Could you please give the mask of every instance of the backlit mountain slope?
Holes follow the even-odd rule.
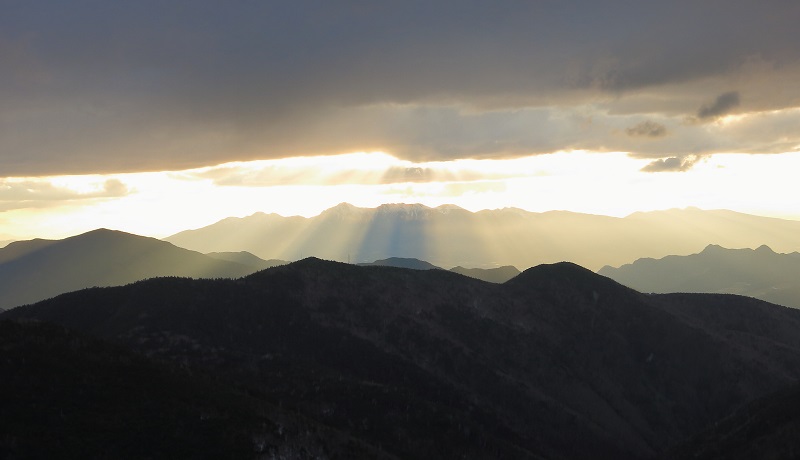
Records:
[[[3,314],[2,318],[39,318],[122,343],[145,354],[205,369],[259,392],[274,403],[299,410],[312,419],[403,458],[649,458],[694,434],[746,402],[788,386],[800,376],[800,312],[738,296],[647,296],[571,263],[535,267],[500,286],[441,270],[420,271],[387,267],[365,267],[308,259],[233,280],[156,279],[116,288],[84,290]]]
[[[737,294],[753,297],[791,307],[800,308],[800,253],[779,254],[764,245],[754,249],[728,249],[715,245],[709,245],[700,253],[687,256],[668,256],[661,259],[640,259],[631,264],[624,265],[618,268],[606,266],[598,273],[612,278],[623,284],[644,292],[666,293],[673,292],[696,292]]]
[[[89,287],[119,285],[157,276],[215,277],[239,277],[254,272],[256,268],[228,261],[215,259],[156,239],[115,231],[101,229],[61,240],[36,240],[15,242],[0,250],[0,308],[8,308],[45,299],[63,293]]]
[[[523,267],[568,260],[594,270],[606,265],[617,266],[644,257],[661,257],[671,254],[692,254],[713,243],[731,247],[756,247],[766,243],[778,251],[800,251],[800,222],[754,216],[723,210],[707,211],[691,209],[638,213],[621,218],[558,211],[535,213],[513,208],[472,212],[450,205],[431,208],[418,204],[399,204],[383,205],[373,209],[357,207],[344,203],[311,218],[258,214],[242,218],[229,218],[204,228],[182,232],[165,239],[179,246],[206,253],[217,251],[248,251],[264,259],[297,260],[311,256],[340,261],[366,262],[393,257],[416,258],[440,267],[467,267],[490,268],[507,265]]]

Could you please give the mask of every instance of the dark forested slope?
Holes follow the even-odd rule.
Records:
[[[568,262],[535,267],[504,284],[493,284],[441,270],[418,271],[388,267],[365,267],[308,259],[234,280],[155,279],[117,288],[89,289],[4,313],[3,318],[39,318],[121,343],[148,355],[210,372],[262,394],[272,403],[299,411],[314,421],[337,429],[393,455],[406,458],[649,458],[698,432],[741,405],[791,384],[800,374],[800,312],[742,297],[689,295],[675,297],[644,295]]]

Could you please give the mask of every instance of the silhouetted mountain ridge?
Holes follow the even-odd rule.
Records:
[[[266,260],[260,258],[246,251],[240,251],[238,252],[219,252],[204,254],[207,256],[217,259],[235,263],[251,267],[256,270],[260,270],[288,263],[287,261],[274,259]]]
[[[0,250],[0,307],[8,308],[45,299],[62,293],[89,287],[119,285],[157,276],[222,277],[239,277],[252,273],[256,268],[232,262],[215,259],[196,252],[177,247],[161,240],[105,229],[99,229],[61,240],[36,240],[16,242]]]
[[[204,228],[181,232],[164,239],[179,246],[203,252],[247,251],[265,259],[296,260],[311,256],[340,261],[366,262],[399,256],[424,260],[440,267],[459,266],[485,268],[507,265],[524,267],[569,260],[592,269],[598,269],[605,265],[620,265],[644,257],[660,257],[672,254],[692,254],[711,244],[739,247],[766,244],[783,251],[800,251],[800,221],[781,220],[719,210],[705,211],[693,209],[637,213],[621,218],[557,211],[536,213],[514,208],[471,212],[449,204],[433,208],[418,204],[387,204],[374,208],[360,208],[343,203],[310,218],[257,214],[243,218],[226,219]]]
[[[400,268],[406,268],[420,270],[442,269],[428,262],[413,258],[391,257],[390,258],[378,260],[370,263],[362,263],[356,264],[362,266],[388,266]]]
[[[450,271],[489,282],[498,283],[503,283],[517,276],[521,273],[515,266],[506,266],[491,268],[468,268],[457,266],[458,267],[451,268]]]
[[[800,284],[797,277],[800,272],[800,253],[781,254],[774,251],[766,245],[762,245],[755,249],[727,249],[718,245],[709,245],[700,253],[688,256],[668,256],[661,259],[640,259],[633,263],[616,268],[607,266],[597,272],[643,292],[667,293],[672,292],[699,292],[740,294],[800,309]]]
[[[267,401],[298,410],[314,421],[335,428],[400,458],[649,458],[696,433],[743,404],[787,386],[800,376],[800,312],[751,299],[724,295],[644,295],[570,262],[533,267],[504,284],[487,283],[444,270],[413,270],[382,266],[364,267],[309,258],[233,280],[152,279],[121,287],[84,290],[4,313],[2,318],[34,318],[51,321],[124,344],[149,356],[204,369],[265,395]]]

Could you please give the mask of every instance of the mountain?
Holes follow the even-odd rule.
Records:
[[[487,269],[477,268],[466,268],[459,266],[450,269],[450,271],[481,280],[494,283],[503,283],[515,277],[521,273],[515,266],[505,266]]]
[[[498,283],[502,283],[520,274],[519,270],[512,266],[497,267],[488,269],[478,268],[466,268],[458,266],[449,270],[455,273],[489,282]],[[443,269],[425,261],[413,258],[390,257],[390,258],[378,260],[370,263],[362,263],[356,264],[362,266],[387,266],[420,270]]]
[[[265,402],[257,396],[220,385],[216,378],[144,357],[121,347],[46,323],[0,321],[0,376],[0,458],[214,458],[225,459],[262,458],[318,458],[326,454],[328,458],[387,458],[376,449],[296,414]]]
[[[289,410],[399,458],[652,458],[699,432],[746,403],[788,387],[800,377],[800,311],[740,296],[703,294],[644,295],[572,263],[536,266],[503,284],[488,283],[443,270],[412,270],[381,266],[363,267],[311,258],[258,272],[237,280],[151,279],[120,287],[83,290],[3,313],[0,319],[45,320],[125,346],[144,355],[217,377],[220,382]]]
[[[8,308],[45,299],[62,293],[94,286],[110,286],[130,283],[142,279],[161,276],[210,277],[239,277],[255,272],[254,268],[236,263],[219,260],[181,248],[160,240],[104,229],[100,229],[61,240],[35,240],[15,242],[0,250],[0,308]]]
[[[712,460],[744,460],[757,458],[784,459],[798,458],[800,451],[800,383],[789,388],[759,399],[739,409],[735,413],[716,424],[710,429],[694,437],[689,441],[671,450],[668,457],[673,459]]]
[[[411,258],[392,257],[385,259],[379,260],[369,263],[362,263],[356,264],[362,266],[386,266],[419,270],[441,269],[441,268],[422,260]]]
[[[717,245],[709,245],[700,253],[687,256],[668,256],[657,260],[648,258],[638,260],[633,263],[616,268],[605,266],[598,272],[628,286],[643,292],[665,293],[670,292],[700,292],[740,294],[795,308],[800,308],[800,253],[796,252],[785,254],[777,253],[764,244],[756,249],[727,249]]]
[[[275,266],[287,264],[287,261],[274,259],[269,260],[265,260],[245,251],[241,251],[239,252],[212,252],[205,255],[215,259],[232,262],[251,267],[256,270],[261,270]]]
[[[0,248],[2,248],[6,246],[12,242],[18,240],[19,238],[13,236],[8,234],[0,234]]]
[[[178,246],[202,252],[247,251],[265,259],[297,260],[311,256],[340,261],[366,262],[393,257],[417,258],[441,267],[455,266],[488,268],[506,265],[525,267],[568,260],[595,270],[607,265],[618,266],[643,257],[661,257],[672,254],[693,254],[711,243],[731,247],[756,247],[765,243],[779,251],[800,251],[800,222],[754,216],[724,210],[706,211],[693,208],[633,214],[624,218],[619,218],[558,211],[535,213],[513,208],[472,212],[450,205],[431,208],[418,204],[400,204],[382,205],[376,208],[360,208],[344,203],[311,218],[291,217],[259,213],[243,218],[229,218],[203,228],[181,232],[164,239]]]

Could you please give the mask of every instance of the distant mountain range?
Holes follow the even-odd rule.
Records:
[[[637,213],[620,218],[557,211],[535,213],[513,208],[472,212],[450,205],[431,208],[418,204],[383,205],[376,208],[360,208],[344,203],[311,218],[291,217],[259,213],[243,218],[229,218],[200,229],[181,232],[165,239],[175,245],[205,253],[224,251],[247,251],[264,259],[298,260],[310,256],[339,261],[366,262],[393,257],[417,258],[441,267],[468,267],[491,268],[507,265],[525,267],[561,261],[571,261],[594,270],[606,265],[617,266],[644,257],[661,257],[674,254],[684,255],[698,252],[710,243],[731,247],[757,247],[765,243],[779,251],[800,251],[800,222],[755,216],[722,210],[708,211],[690,209]]]
[[[377,260],[373,262],[363,263],[359,263],[356,265],[365,266],[387,266],[399,268],[405,268],[419,270],[443,269],[425,261],[413,258],[392,257],[385,259]]]
[[[515,266],[505,266],[487,269],[477,268],[467,268],[459,266],[451,269],[450,271],[474,278],[483,280],[488,282],[499,283],[503,283],[517,276],[521,273]]]
[[[489,282],[498,283],[503,283],[520,274],[521,272],[516,267],[508,266],[487,269],[481,268],[466,268],[458,266],[450,269],[450,271],[474,278]],[[386,259],[379,260],[369,263],[362,263],[356,264],[362,266],[388,266],[421,270],[442,269],[428,262],[412,258],[407,258],[394,257]]]
[[[800,253],[796,252],[785,254],[777,253],[764,244],[756,249],[727,249],[717,245],[709,245],[700,253],[687,256],[669,256],[659,259],[644,258],[618,268],[606,266],[598,272],[623,284],[643,292],[663,293],[674,292],[699,292],[740,294],[795,308],[800,308]]]
[[[715,294],[644,295],[569,262],[534,267],[503,284],[486,283],[443,270],[413,270],[382,266],[360,266],[308,259],[254,273],[242,279],[194,280],[182,278],[158,278],[114,288],[86,289],[0,314],[0,320],[46,320],[115,343],[197,375],[213,376],[215,395],[233,392],[254,399],[253,406],[266,405],[299,414],[291,420],[308,425],[293,432],[310,433],[316,446],[340,446],[324,455],[341,458],[652,458],[700,433],[741,406],[788,387],[800,378],[800,312],[750,298]],[[88,417],[71,405],[62,419],[56,409],[70,403],[74,394],[48,392],[48,403],[25,415],[32,420],[43,417],[57,434],[75,417]],[[169,401],[172,385],[159,397],[157,387],[139,390],[136,401],[157,401],[151,410],[124,424],[128,432],[160,415],[159,401]],[[231,435],[257,435],[276,443],[284,439],[280,422],[258,423],[236,423]],[[8,424],[0,447],[13,446],[22,457],[30,446],[24,425]],[[36,379],[22,359],[2,363],[5,375]],[[212,423],[225,423],[235,412],[222,406],[207,410],[200,407]],[[87,360],[82,365],[88,377],[108,362]],[[343,455],[346,438],[354,441],[362,454]],[[71,439],[93,439],[74,425]],[[42,345],[31,339],[21,357]],[[79,343],[65,347],[66,353],[83,350]],[[113,392],[125,379],[107,382]],[[744,445],[751,440],[746,432],[739,441]],[[187,422],[183,430],[202,430]],[[190,398],[182,410],[194,410]],[[261,416],[276,420],[265,408]],[[75,343],[67,336],[58,343]]]
[[[204,278],[231,277],[240,277],[261,269],[255,257],[223,255],[208,256],[178,247],[160,240],[104,229],[100,229],[61,240],[43,240],[17,241],[0,250],[0,308],[8,309],[16,306],[41,300],[63,293],[89,287],[121,285],[148,278],[164,276],[200,277]],[[260,261],[262,265],[275,262]],[[238,258],[237,262],[229,261]]]
[[[261,270],[275,266],[287,264],[287,261],[274,259],[269,260],[265,260],[245,251],[240,251],[238,252],[214,252],[206,254],[205,255],[215,259],[232,262],[251,267],[255,270]]]

